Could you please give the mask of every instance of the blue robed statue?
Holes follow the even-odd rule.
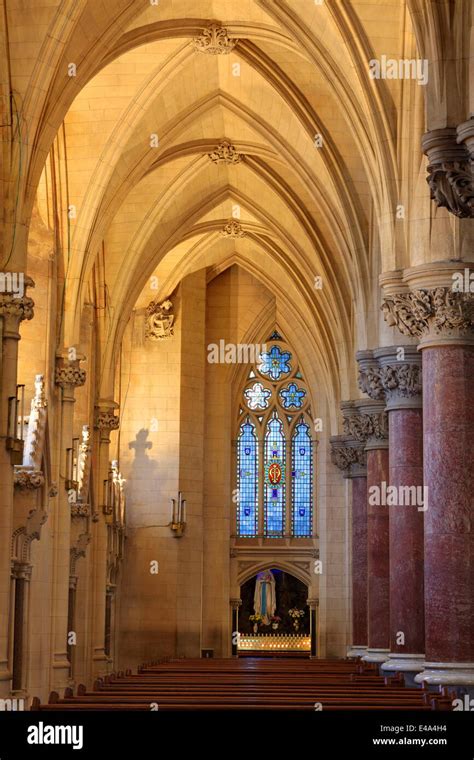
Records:
[[[268,625],[271,621],[271,617],[275,614],[276,606],[276,600],[275,579],[270,569],[257,574],[254,597],[254,612],[262,616],[264,624]]]

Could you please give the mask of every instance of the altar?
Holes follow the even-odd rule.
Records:
[[[273,653],[277,654],[290,653],[304,653],[309,655],[311,651],[311,639],[309,635],[296,633],[292,634],[265,633],[261,634],[240,634],[237,648],[239,653],[262,653],[269,654]]]

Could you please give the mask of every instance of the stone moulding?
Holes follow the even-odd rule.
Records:
[[[202,53],[214,55],[225,54],[230,54],[239,40],[229,36],[227,28],[219,24],[214,23],[203,29],[201,34],[193,39],[193,46],[195,50]]]

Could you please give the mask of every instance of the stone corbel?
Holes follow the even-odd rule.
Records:
[[[459,126],[458,133],[454,127],[432,130],[424,135],[422,141],[422,147],[429,160],[427,181],[431,192],[431,197],[439,207],[447,208],[449,212],[460,218],[474,218],[474,182],[472,156],[469,150],[470,144],[471,126],[466,127],[467,123]],[[467,140],[467,145],[462,141]]]

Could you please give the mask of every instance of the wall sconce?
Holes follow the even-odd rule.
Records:
[[[16,387],[16,396],[8,397],[8,423],[6,443],[6,447],[10,452],[11,463],[14,465],[23,465],[24,433],[24,394],[25,384],[18,384]],[[19,408],[21,411],[21,415],[19,419]]]
[[[77,499],[78,481],[78,456],[79,438],[73,438],[71,447],[66,449],[66,470],[65,487],[67,491],[73,490],[76,491],[76,497]]]
[[[186,525],[185,517],[186,507],[186,500],[184,499],[181,490],[178,493],[178,499],[172,498],[170,499],[171,503],[171,521],[169,526],[175,537],[181,537],[184,533]]]
[[[112,515],[114,510],[114,491],[113,486],[112,471],[109,469],[108,478],[103,481],[103,515]]]

